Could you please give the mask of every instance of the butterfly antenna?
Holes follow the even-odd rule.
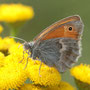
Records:
[[[9,37],[12,38],[13,38],[24,41],[24,42],[28,42],[23,39],[17,37],[11,36]]]

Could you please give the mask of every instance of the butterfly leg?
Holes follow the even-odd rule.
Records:
[[[26,50],[23,50],[23,57],[21,61],[19,62],[21,63],[23,61],[25,52],[24,51]],[[21,44],[17,47],[20,48],[20,46],[23,44]]]
[[[30,56],[30,55],[29,51],[27,51],[25,52],[29,55],[28,56],[26,60],[26,64],[24,68],[25,69],[26,68],[28,63],[28,59]]]
[[[27,67],[28,61],[29,56],[28,56],[26,61],[26,65],[25,65],[24,69]]]
[[[39,69],[39,75],[41,78],[40,71],[42,63],[42,61],[41,61]]]
[[[22,47],[22,44],[21,43],[18,47],[19,49],[21,45]]]
[[[20,60],[20,64],[22,62],[24,58],[25,50],[23,52],[23,57],[21,61]]]

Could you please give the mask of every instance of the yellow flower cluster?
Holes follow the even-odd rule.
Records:
[[[29,62],[27,67],[28,75],[28,76],[30,79],[31,80],[35,83],[33,84],[39,84],[45,86],[54,86],[59,84],[61,80],[61,77],[59,73],[55,68],[51,68],[47,66],[44,64],[43,63],[40,70],[40,74],[39,71],[40,63],[42,62],[38,61],[34,60],[36,61],[32,60],[29,60],[31,61]]]
[[[26,84],[19,89],[20,90],[76,90],[76,88],[73,88],[69,83],[62,81],[58,84],[60,85],[55,86],[43,87],[42,87],[38,85],[30,84]]]
[[[87,65],[81,64],[77,66],[76,66],[71,69],[71,75],[75,77],[76,79],[82,81],[80,82],[88,83],[90,86],[90,65]]]
[[[29,6],[27,6],[20,4],[1,4],[0,7],[0,21],[7,22],[11,22],[24,21],[28,20],[32,18],[33,18],[34,14],[33,8]]]
[[[5,60],[9,60],[5,62],[4,65],[5,66],[0,67],[0,90],[5,89],[6,90],[7,89],[8,90],[9,88],[12,89],[14,89],[12,88],[16,89],[22,85],[25,81],[27,79],[26,72],[27,71],[23,70],[23,66],[18,63],[14,61],[14,62],[10,60],[12,60],[11,57],[8,56],[8,58],[7,56]]]
[[[28,60],[28,64],[26,69],[27,71],[27,75],[30,79],[31,80],[35,83],[33,84],[38,84],[46,86],[49,85],[53,85],[51,86],[56,85],[58,85],[61,80],[61,77],[59,73],[55,68],[51,68],[47,66],[44,64],[43,63],[40,70],[40,74],[39,75],[39,70],[40,64],[41,62],[37,60],[33,60],[29,58]],[[23,58],[23,48],[21,47],[18,48],[18,46],[21,44],[16,43],[18,44],[16,44],[12,47],[9,49],[9,54],[10,52],[13,56],[14,58],[15,56],[14,61],[17,57],[18,62],[20,62]],[[24,54],[24,59],[22,63],[23,65],[24,63],[23,68],[24,68],[26,63],[25,60],[27,59],[28,55],[29,54]]]
[[[0,42],[3,42],[1,43],[0,43],[0,47],[4,47],[2,48],[0,48],[0,52],[1,50],[0,55],[0,90],[5,90],[3,89],[8,90],[10,87],[10,89],[14,89],[12,88],[16,89],[21,86],[25,82],[27,78],[26,73],[27,73],[26,70],[23,69],[23,65],[20,63],[18,61],[19,58],[13,56],[13,54],[10,54],[6,56],[4,56],[3,52],[2,54],[3,48],[4,50],[7,49],[8,53],[11,46],[12,47],[16,42],[12,39],[8,37],[7,38],[1,39],[0,38]],[[6,42],[5,44],[3,43]]]
[[[18,89],[20,90],[21,87],[21,90],[25,90],[26,87],[26,90],[52,90],[52,88],[60,88],[60,90],[75,90],[70,88],[74,88],[68,84],[63,83],[61,80],[61,76],[58,71],[54,68],[51,68],[42,63],[41,69],[40,70],[40,74],[39,71],[40,64],[41,62],[37,60],[32,60],[30,57],[28,60],[28,64],[26,68],[25,69],[26,62],[28,55],[26,52],[24,55],[24,59],[23,56],[23,48],[21,44],[19,43],[17,43],[13,40],[15,39],[12,39],[8,37],[5,39],[6,38],[2,39],[1,37],[0,42],[1,42],[0,47],[3,47],[1,48],[0,49],[0,78],[0,90],[5,89],[9,90],[7,89],[11,88],[9,89],[16,89],[20,88]],[[25,84],[23,87],[23,85],[27,78],[28,78],[33,81],[33,84]],[[2,54],[3,49],[7,49],[8,53],[8,55],[4,56],[3,52]],[[5,45],[4,46],[4,40],[5,42],[7,41],[7,43],[5,43]],[[68,89],[64,88],[67,87]],[[19,61],[23,60],[22,61],[22,62]]]

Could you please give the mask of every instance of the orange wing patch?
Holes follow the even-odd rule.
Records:
[[[58,37],[71,37],[76,39],[76,37],[74,35],[78,34],[75,31],[73,32],[74,35],[70,35],[67,33],[67,35],[65,34],[64,27],[62,27],[61,25],[71,21],[77,21],[77,20],[80,20],[80,17],[79,16],[71,16],[71,17],[68,17],[64,19],[57,22],[47,28],[39,34],[38,36],[34,38],[34,41],[36,41],[36,40],[47,40],[47,39],[51,39],[51,38],[58,38]],[[58,26],[61,26],[61,27],[58,27]],[[57,27],[58,27],[58,28]]]
[[[78,39],[78,34],[73,28],[73,31],[71,32],[68,30],[66,30],[68,29],[63,26],[62,26],[58,28],[54,30],[53,30],[49,33],[48,33],[41,38],[41,40],[45,40],[54,38],[65,37],[73,38],[74,39]]]

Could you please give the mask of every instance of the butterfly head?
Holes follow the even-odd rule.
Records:
[[[23,42],[23,47],[25,50],[29,50],[31,53],[34,43],[35,42],[25,42],[24,44]]]

